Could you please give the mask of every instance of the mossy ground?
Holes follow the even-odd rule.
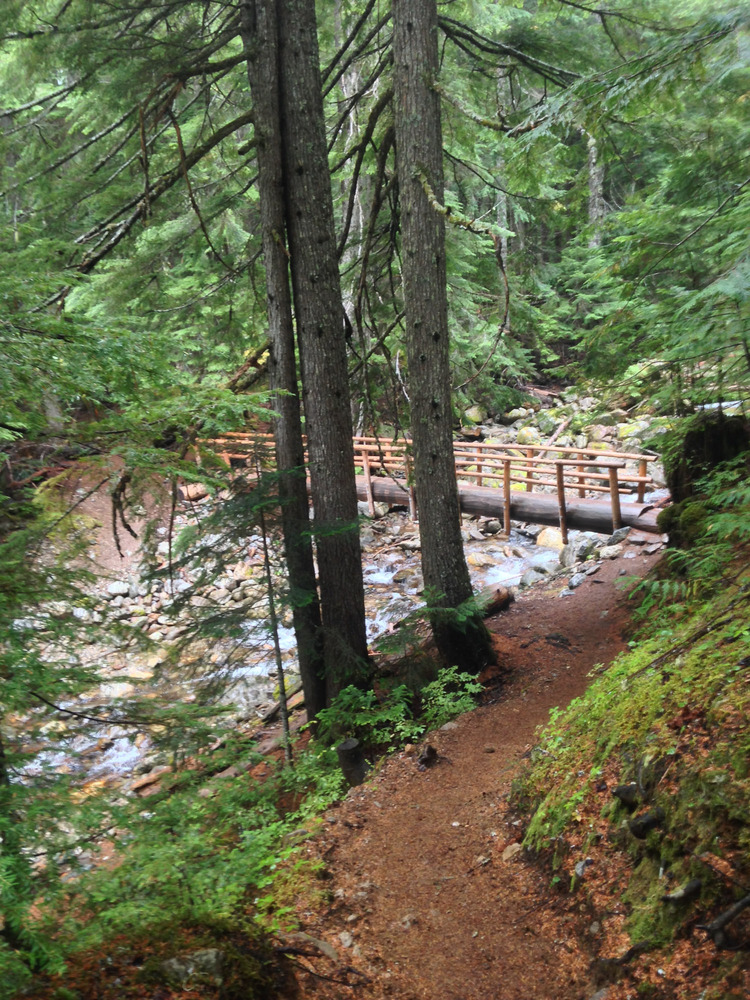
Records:
[[[620,969],[631,995],[635,984],[642,996],[681,997],[681,971],[702,963],[711,965],[711,980],[730,997],[735,979],[745,990],[741,960],[730,951],[720,951],[700,928],[750,891],[750,652],[750,567],[746,566],[728,583],[718,584],[711,599],[691,605],[652,607],[629,651],[594,679],[584,696],[551,718],[514,793],[515,803],[527,816],[525,844],[550,860],[558,884],[572,887],[595,920],[594,951],[610,959],[622,956],[634,943],[646,943],[646,953]],[[665,820],[641,840],[629,828],[630,812],[611,794],[616,785],[637,784],[636,816],[661,807]],[[662,899],[692,879],[702,880],[698,897],[688,902],[666,902]],[[735,944],[746,947],[750,923],[741,916],[729,928]]]

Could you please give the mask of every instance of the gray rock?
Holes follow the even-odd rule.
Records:
[[[353,935],[348,931],[341,931],[338,936],[339,941],[344,948],[351,948],[354,942]]]
[[[602,559],[614,559],[621,555],[623,548],[621,544],[616,544],[612,545],[606,545],[599,549],[598,553],[598,557]]]
[[[485,532],[489,534],[496,534],[502,530],[502,525],[500,521],[496,519],[490,519],[485,523],[484,528]]]
[[[107,586],[105,596],[112,598],[119,596],[125,597],[130,596],[130,584],[125,581],[113,581]]]
[[[596,545],[594,540],[585,536],[580,536],[569,542],[562,550],[560,556],[560,565],[566,568],[570,568],[580,562],[584,562],[595,549]]]
[[[543,573],[541,573],[534,569],[527,569],[519,581],[519,587],[526,588],[531,586],[541,580],[545,578]]]
[[[576,573],[569,579],[568,586],[571,590],[575,589],[581,585],[586,578],[586,573]]]
[[[624,526],[615,530],[611,536],[607,539],[606,544],[608,546],[616,545],[621,542],[627,537],[631,530],[629,526]]]
[[[524,408],[519,407],[511,410],[506,414],[498,416],[498,421],[504,425],[509,426],[519,419],[523,419],[527,417],[528,411]]]
[[[160,967],[168,983],[183,988],[189,984],[221,986],[223,982],[225,958],[225,954],[217,948],[200,950],[184,956],[177,957],[163,961]]]
[[[589,866],[593,864],[593,860],[591,858],[587,858],[576,863],[574,870],[577,878],[581,879],[584,877],[586,870]]]
[[[87,623],[91,621],[92,617],[91,613],[88,609],[81,607],[74,607],[71,612],[75,618],[83,623]]]
[[[539,430],[530,424],[521,428],[518,433],[516,441],[518,445],[537,445],[541,443],[541,436]]]

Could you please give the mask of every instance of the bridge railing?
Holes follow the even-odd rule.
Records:
[[[563,537],[567,536],[566,520],[567,498],[572,493],[581,498],[601,494],[609,494],[614,528],[621,525],[620,493],[634,494],[641,504],[647,488],[655,486],[647,468],[658,456],[605,449],[581,448],[554,445],[520,445],[485,442],[454,442],[454,450],[457,479],[464,489],[503,487],[505,531],[510,529],[510,499],[512,491],[520,489],[526,492],[540,491],[556,494]],[[365,493],[370,510],[374,511],[372,478],[384,475],[402,483],[412,517],[416,517],[416,501],[411,472],[412,461],[411,442],[403,438],[387,439],[360,435],[353,438],[355,467],[360,469],[365,481]],[[252,454],[272,449],[272,435],[235,432],[206,443],[229,462],[246,459]]]

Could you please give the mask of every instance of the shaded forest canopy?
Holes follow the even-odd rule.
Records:
[[[738,441],[723,472],[672,463],[685,495],[669,526],[685,549],[697,543],[706,580],[720,574],[742,533],[750,366],[748,233],[750,229],[750,12],[746,3],[644,0],[522,0],[492,4],[343,0],[316,6],[311,0],[5,0],[0,11],[0,193],[4,224],[0,233],[0,646],[3,652],[0,747],[0,976],[20,990],[32,970],[60,968],[61,950],[45,921],[64,894],[62,878],[82,841],[136,821],[115,801],[81,798],[43,753],[65,739],[59,710],[97,682],[100,664],[82,651],[102,622],[56,614],[59,606],[90,609],[93,580],[83,562],[82,493],[105,493],[117,546],[136,536],[153,558],[166,545],[165,589],[192,559],[219,579],[249,540],[283,532],[289,587],[279,589],[271,552],[260,553],[271,621],[288,609],[296,637],[308,715],[326,712],[343,687],[371,690],[350,444],[352,431],[391,436],[416,424],[414,480],[441,485],[422,555],[429,619],[445,664],[473,673],[492,655],[468,579],[444,446],[470,409],[499,416],[526,402],[530,385],[588,385],[602,413],[615,408],[669,417],[676,427],[713,407],[733,409]],[[237,853],[217,915],[223,920],[260,890],[283,855],[275,807],[255,789],[246,799],[236,789],[224,802],[195,805],[195,831],[212,822],[235,845],[241,823],[254,830],[250,854]],[[184,761],[215,738],[205,705],[127,704],[116,699],[97,714],[150,728],[173,761]],[[275,475],[256,483],[261,464],[237,479],[200,442],[249,425],[273,426]],[[194,482],[228,499],[200,537],[173,535],[177,491]],[[291,796],[311,787],[323,802],[336,781],[309,762],[279,782]],[[159,904],[142,901],[111,917],[111,931],[154,919]],[[683,552],[673,560],[682,596],[701,590],[695,561]],[[242,608],[231,617],[201,622],[207,641],[242,632]],[[85,908],[99,920],[121,888],[116,877],[106,890],[87,889]],[[306,432],[316,521],[309,527],[300,434]],[[203,848],[179,842],[165,868],[192,864]],[[199,920],[195,904],[167,885],[164,904]],[[686,452],[716,454],[697,419]],[[146,524],[146,510],[167,511],[167,542]],[[660,580],[648,599],[668,599],[674,580]],[[141,857],[158,848],[142,823]],[[159,835],[175,821],[166,795]],[[117,642],[143,644],[118,626]]]

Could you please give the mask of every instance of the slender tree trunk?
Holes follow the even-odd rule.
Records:
[[[588,244],[589,248],[594,249],[600,247],[602,238],[601,223],[605,215],[604,192],[604,166],[598,162],[598,145],[594,135],[585,132],[587,136],[589,190],[588,211],[591,234]]]
[[[281,114],[285,164],[287,228],[300,360],[318,565],[328,697],[363,674],[367,656],[362,575],[343,308],[337,258],[333,210],[326,146],[314,0],[278,0],[281,80]]]
[[[266,279],[270,350],[269,377],[274,409],[279,415],[274,424],[275,445],[286,559],[300,672],[308,720],[313,720],[326,703],[326,690],[321,642],[321,622],[309,525],[309,513],[295,354],[295,343],[287,258],[281,127],[279,103],[279,78],[276,0],[247,0],[242,9],[242,39],[248,54],[248,76],[252,95],[259,178],[260,208]]]
[[[439,201],[443,201],[442,141],[439,97],[431,84],[437,73],[437,9],[435,0],[393,0],[395,121],[401,218],[403,273],[415,479],[419,511],[423,575],[426,586],[440,595],[436,603],[451,610],[472,597],[472,590],[460,528],[460,512],[453,455],[444,220],[430,205],[417,172],[422,171]],[[488,635],[480,619],[461,627],[447,616],[437,615],[433,623],[438,650],[449,663],[476,670],[489,659]]]

